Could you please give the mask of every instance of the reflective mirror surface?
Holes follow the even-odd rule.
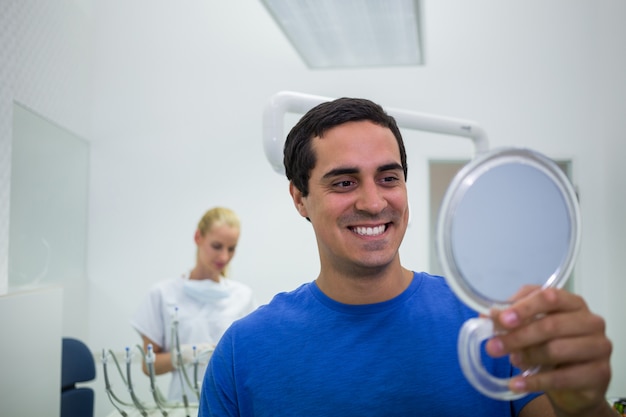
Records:
[[[571,272],[580,236],[580,217],[576,197],[570,183],[556,163],[541,154],[527,149],[506,148],[489,152],[473,160],[458,173],[444,197],[438,222],[437,247],[443,270],[452,288],[464,302],[478,311],[486,313],[491,307],[504,305],[522,286],[530,284],[559,287],[563,285]]]

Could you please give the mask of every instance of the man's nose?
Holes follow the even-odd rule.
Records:
[[[357,210],[375,214],[379,213],[387,206],[387,202],[380,187],[373,181],[367,181],[369,182],[362,183],[358,191],[358,195],[356,203],[356,208]]]

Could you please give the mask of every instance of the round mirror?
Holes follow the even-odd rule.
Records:
[[[488,314],[491,309],[506,307],[513,295],[525,285],[560,288],[564,285],[572,271],[580,240],[580,216],[576,194],[568,179],[555,162],[536,151],[517,148],[503,148],[481,154],[460,170],[448,188],[441,206],[437,227],[437,251],[445,277],[451,288],[464,303],[480,313]],[[468,379],[480,391],[493,398],[508,399],[521,397],[508,391],[508,380],[492,377],[476,362],[480,360],[479,347],[482,342],[493,335],[490,319],[474,319],[462,328],[458,346],[461,366]]]
[[[576,195],[564,172],[549,158],[529,149],[506,148],[492,151],[478,157],[465,166],[454,178],[443,199],[437,227],[437,250],[446,278],[461,300],[479,312],[488,313],[491,308],[506,305],[509,299],[524,285],[533,284],[548,287],[562,287],[571,273],[580,238],[580,218]]]

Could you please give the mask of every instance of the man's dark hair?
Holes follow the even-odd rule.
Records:
[[[389,128],[396,138],[399,148],[401,163],[406,181],[407,171],[406,152],[401,134],[394,118],[388,115],[381,106],[367,99],[355,98],[340,98],[335,100],[319,104],[307,112],[289,132],[284,146],[283,161],[287,178],[291,181],[304,197],[308,196],[310,173],[316,163],[316,157],[312,149],[311,141],[315,137],[323,137],[324,133],[334,127],[352,121],[370,121],[378,125]]]

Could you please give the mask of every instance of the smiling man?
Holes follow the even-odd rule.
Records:
[[[315,284],[334,300],[349,304],[363,304],[384,301],[402,292],[410,283],[412,274],[400,266],[398,250],[408,224],[408,207],[405,177],[397,141],[389,128],[367,121],[353,121],[335,127],[324,134],[323,139],[312,142],[312,151],[316,158],[317,164],[311,171],[306,195],[291,182],[290,191],[297,209],[302,216],[309,218],[314,228],[320,257],[321,271]],[[379,289],[373,292],[368,289],[374,281]]]
[[[516,374],[511,362],[524,367],[542,365],[546,370],[533,376],[512,378],[511,389],[532,394],[511,402],[493,400],[477,392],[465,379],[457,362],[456,344],[460,326],[468,319],[477,315],[455,297],[443,278],[409,270],[400,265],[399,248],[407,228],[409,210],[406,187],[407,165],[403,140],[394,119],[369,100],[344,98],[313,107],[292,129],[285,142],[284,161],[292,199],[299,214],[310,221],[315,233],[320,257],[320,272],[315,280],[291,292],[278,294],[271,302],[231,326],[217,346],[204,379],[199,416],[441,416],[465,414],[483,416],[591,416],[614,415],[604,397],[609,381],[611,344],[604,334],[604,320],[590,312],[582,298],[561,290],[534,291],[500,313],[494,313],[493,321],[509,331],[488,342],[485,366],[492,374],[503,378]]]

